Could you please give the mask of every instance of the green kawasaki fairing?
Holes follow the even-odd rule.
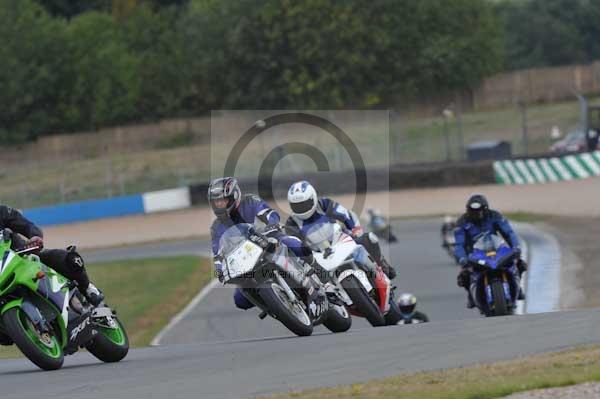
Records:
[[[11,249],[11,241],[0,230],[0,342],[6,344],[15,343],[24,354],[34,363],[43,369],[52,370],[62,367],[64,355],[73,353],[80,347],[84,346],[99,359],[108,362],[119,361],[128,353],[128,339],[125,331],[112,310],[104,305],[97,308],[93,308],[76,298],[78,294],[69,281],[52,269],[41,263],[37,256],[19,254]],[[69,304],[74,301],[77,309],[70,309]]]

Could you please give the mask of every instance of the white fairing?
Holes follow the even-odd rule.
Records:
[[[262,248],[251,241],[248,240],[241,243],[236,249],[229,253],[225,254],[225,263],[228,273],[228,278],[231,279],[238,277],[253,270],[263,252]]]
[[[365,272],[362,270],[360,270],[349,269],[342,272],[337,280],[341,281],[351,275],[355,276],[363,286],[367,292],[371,291],[373,288],[368,279]]]
[[[308,245],[314,250],[313,255],[316,261],[325,269],[330,272],[335,271],[343,265],[349,263],[348,258],[360,247],[351,236],[343,232],[342,228],[336,223],[323,223],[308,232],[306,237]],[[339,282],[353,274],[363,286],[367,292],[371,291],[373,288],[364,270],[355,267],[343,271],[337,279]]]
[[[355,242],[350,236],[347,236],[332,247],[332,253],[325,258],[324,256],[324,252],[315,252],[314,257],[319,264],[328,271],[333,271],[343,264],[348,257],[355,251],[358,245]]]

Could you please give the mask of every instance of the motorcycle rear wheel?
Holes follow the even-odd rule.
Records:
[[[337,333],[344,332],[350,329],[352,324],[352,320],[351,316],[347,310],[343,305],[337,305],[331,304],[330,308],[327,314],[327,317],[323,325],[332,332]]]
[[[86,345],[86,349],[101,361],[109,363],[121,361],[128,353],[129,349],[129,343],[127,334],[121,322],[114,316],[114,320],[117,324],[117,328],[107,328],[99,326],[97,327],[98,333],[92,341]]]

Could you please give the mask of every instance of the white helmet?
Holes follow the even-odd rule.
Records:
[[[302,220],[305,220],[311,217],[317,209],[318,201],[317,193],[314,187],[306,181],[300,181],[291,185],[290,189],[289,189],[287,198],[290,206],[292,215]]]

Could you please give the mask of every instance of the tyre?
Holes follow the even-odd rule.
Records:
[[[385,325],[385,319],[374,300],[370,296],[356,277],[350,275],[341,281],[341,284],[352,301],[356,310],[363,314],[363,315],[369,322],[373,326],[381,326]]]
[[[395,300],[392,299],[390,302],[390,308],[388,312],[385,316],[385,321],[386,325],[394,325],[398,324],[399,321],[402,320],[402,315],[398,306],[398,305]]]
[[[308,336],[312,334],[313,330],[312,321],[303,306],[289,303],[287,295],[282,287],[275,282],[271,281],[262,284],[259,289],[259,294],[271,314],[291,331],[298,336]]]
[[[494,306],[493,311],[493,315],[498,316],[508,315],[509,313],[508,306],[506,301],[503,283],[501,280],[496,280],[492,282],[491,287],[493,299]]]
[[[332,304],[328,312],[326,320],[323,324],[328,329],[333,333],[337,333],[344,332],[350,329],[352,324],[352,320],[351,316],[347,310],[344,305],[338,305]]]
[[[109,363],[113,362],[117,362],[121,360],[127,355],[129,348],[129,343],[127,334],[121,322],[115,317],[114,320],[116,322],[117,328],[112,328],[96,326],[98,333],[91,342],[86,345],[86,349],[101,361]]]
[[[27,358],[43,370],[56,370],[62,367],[64,359],[64,355],[62,347],[53,330],[41,335],[24,311],[20,308],[16,307],[5,312],[2,319],[6,331],[16,345]]]

